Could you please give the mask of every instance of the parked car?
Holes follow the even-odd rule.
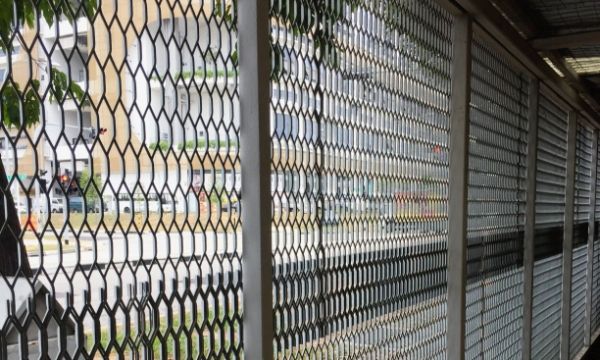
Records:
[[[22,213],[20,214],[26,213],[28,212],[27,205],[21,202],[15,202],[15,207],[18,213]]]
[[[241,210],[240,209],[240,205],[239,201],[232,201],[234,202],[226,203],[222,203],[221,206],[221,211],[226,213],[230,211],[230,208],[232,213],[237,213],[239,214]]]
[[[162,212],[164,213],[168,213],[176,211],[175,210],[175,204],[164,196],[163,195],[160,199]]]
[[[68,207],[70,212],[81,213],[83,213],[84,207],[83,197],[78,196],[68,197]]]
[[[143,193],[137,193],[133,194],[133,198],[127,193],[119,193],[116,202],[115,208],[121,213],[128,214],[134,212],[145,212],[146,208],[150,212],[157,212],[161,211],[165,213],[173,212],[175,208],[174,203],[169,199],[164,196],[159,196],[155,193],[150,193],[145,196]]]
[[[385,218],[382,225],[385,232],[390,233],[398,233],[407,234],[405,233],[416,234],[421,232],[418,226],[418,223],[414,222],[410,222],[406,220],[402,220],[397,218]]]
[[[99,202],[93,201],[84,201],[84,198],[80,196],[74,196],[68,198],[70,212],[80,213],[84,213],[84,203],[85,205],[85,211],[88,213],[95,213],[100,212],[101,207]]]
[[[53,198],[51,201],[50,205],[50,209],[52,213],[62,213],[64,210],[63,204],[62,200],[61,200],[57,198]]]
[[[89,213],[98,213],[102,211],[102,205],[100,201],[101,200],[95,200],[91,201],[87,201],[86,204],[86,211]]]
[[[133,207],[133,203],[132,199],[130,195],[126,193],[119,193],[117,199],[117,205],[116,209],[120,212],[118,213],[124,213],[128,214],[132,212]]]

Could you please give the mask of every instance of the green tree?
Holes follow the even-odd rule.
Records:
[[[88,204],[93,204],[99,199],[100,195],[98,191],[100,187],[101,181],[100,175],[96,174],[92,177],[88,169],[84,169],[81,174],[79,178],[79,185],[83,196]]]
[[[282,0],[273,2],[270,15],[274,23],[284,24],[293,34],[308,36],[312,41],[315,49],[314,56],[318,67],[322,64],[337,68],[339,60],[340,47],[336,39],[334,29],[336,24],[344,18],[344,11],[348,7],[353,10],[362,4],[365,0],[339,0],[335,1],[325,0]],[[239,0],[216,0],[215,15],[223,19],[233,31],[237,32],[237,4]],[[283,55],[284,50],[273,42],[272,49],[273,66],[272,73],[273,78],[277,78],[282,73]],[[235,45],[231,57],[233,62],[237,64],[238,56]]]
[[[22,24],[33,29],[40,17],[50,26],[59,18],[64,17],[71,21],[80,16],[85,16],[91,19],[97,8],[97,0],[82,0],[76,8],[70,1],[55,0],[0,0],[0,46],[0,50],[9,53],[13,50],[13,44],[21,38],[15,34]],[[10,189],[6,171],[3,163],[0,158],[0,207],[0,275],[9,276],[31,276],[32,272],[27,257],[24,245],[21,240],[21,229],[18,215]],[[2,126],[9,128],[29,128],[39,123],[42,97],[39,93],[41,85],[37,79],[30,79],[26,84],[22,85],[8,80],[0,89],[0,113],[2,117]],[[85,102],[86,93],[63,73],[57,69],[50,68],[50,83],[48,91],[50,98],[62,102],[66,98],[75,99],[80,105]]]

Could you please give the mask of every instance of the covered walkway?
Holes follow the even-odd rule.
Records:
[[[26,1],[6,0],[0,18],[0,359],[415,359],[596,359],[600,340],[600,2],[592,0],[113,0]]]

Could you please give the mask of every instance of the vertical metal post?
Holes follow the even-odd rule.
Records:
[[[524,282],[523,319],[523,351],[522,356],[523,360],[527,360],[531,359],[532,329],[533,315],[532,317],[533,305],[533,275],[535,256],[534,252],[535,230],[535,220],[536,184],[538,127],[539,82],[536,78],[535,78],[531,78],[528,93],[528,138],[527,161],[526,214],[526,220],[524,234],[524,256],[523,260]]]
[[[469,117],[471,66],[472,20],[467,14],[455,18],[453,38],[452,86],[450,128],[450,154],[449,203],[448,268],[448,320],[447,324],[448,358],[457,360],[465,358],[465,313],[466,279],[467,211],[467,199],[469,128]]]
[[[592,149],[591,179],[590,184],[590,210],[588,220],[588,246],[587,251],[586,288],[586,301],[584,337],[584,345],[589,347],[591,344],[592,328],[591,330],[592,322],[592,295],[594,240],[595,232],[595,218],[596,196],[597,174],[598,146],[598,130],[593,130]]]
[[[238,21],[240,72],[240,140],[242,183],[243,254],[242,258],[243,288],[243,329],[245,357],[249,359],[273,359],[272,345],[273,333],[272,291],[271,236],[270,154],[270,126],[269,117],[270,83],[269,2],[261,0],[244,0],[238,2],[240,15]]]
[[[572,282],[572,259],[573,237],[574,207],[575,165],[576,160],[577,120],[577,113],[571,110],[568,115],[568,120],[566,182],[565,210],[564,233],[563,238],[562,285],[561,341],[560,354],[562,359],[569,359],[570,335],[570,322],[571,304]]]

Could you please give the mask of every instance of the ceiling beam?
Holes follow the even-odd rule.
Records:
[[[600,45],[600,30],[595,31],[591,31],[569,34],[537,38],[530,40],[531,43],[534,48],[539,51],[563,49],[570,48],[575,48],[592,45]]]
[[[582,80],[579,73],[579,76],[565,60],[559,49],[578,46],[574,41],[570,46],[556,45],[555,42],[563,36],[567,37],[564,42],[578,40],[570,38],[573,34],[565,34],[557,33],[557,28],[553,27],[534,9],[529,6],[527,1],[519,0],[491,0],[494,6],[507,16],[504,16],[524,35],[525,39],[529,39],[535,50],[544,52],[544,56],[548,58],[557,69],[564,75],[568,83],[581,92],[588,102],[597,103],[600,109],[600,99],[596,96],[590,84]],[[591,34],[590,39],[578,39],[580,40],[591,41],[596,44],[600,44],[600,29],[596,28],[592,28],[585,31],[578,31],[581,33]],[[538,48],[534,45],[538,41],[543,44]],[[550,32],[554,33],[554,36],[545,36]]]
[[[530,44],[502,14],[496,7],[486,0],[454,0],[466,11],[487,31],[510,53],[514,56],[537,77],[548,85],[552,89],[563,96],[569,103],[573,107],[584,113],[597,124],[600,124],[600,118],[598,108],[589,105],[575,88],[571,86],[554,71],[550,67],[540,56],[536,50],[532,48]],[[497,5],[506,1],[497,0]],[[510,17],[513,15],[509,13],[505,13]]]
[[[527,3],[522,0],[494,0],[493,5],[503,13],[509,15],[508,20],[510,22],[528,39],[538,36],[540,32],[545,32],[549,27],[548,25],[541,16],[527,5]]]
[[[600,112],[600,103],[598,98],[593,95],[594,91],[588,82],[584,81],[576,71],[567,63],[563,57],[557,55],[556,52],[549,52],[544,54],[560,72],[562,72],[566,81],[579,92],[582,97],[598,111]]]
[[[600,30],[600,22],[579,22],[581,23],[574,24],[557,26],[552,28],[553,35],[565,35],[573,33],[581,32],[585,32],[595,30]]]
[[[491,0],[494,6],[501,12],[505,14],[505,19],[508,19],[526,39],[537,38],[541,38],[553,28],[550,25],[536,10],[528,6],[528,3],[521,0]],[[570,65],[565,60],[560,54],[558,50],[556,48],[546,50],[544,54],[551,62],[564,76],[565,81],[580,94],[584,101],[592,106],[596,111],[600,112],[600,102],[594,93],[589,83],[583,81]],[[595,38],[596,44],[600,38],[598,32]]]
[[[580,74],[580,78],[587,80],[585,81],[590,81],[595,82],[593,81],[600,83],[600,73],[596,73],[598,74]]]

